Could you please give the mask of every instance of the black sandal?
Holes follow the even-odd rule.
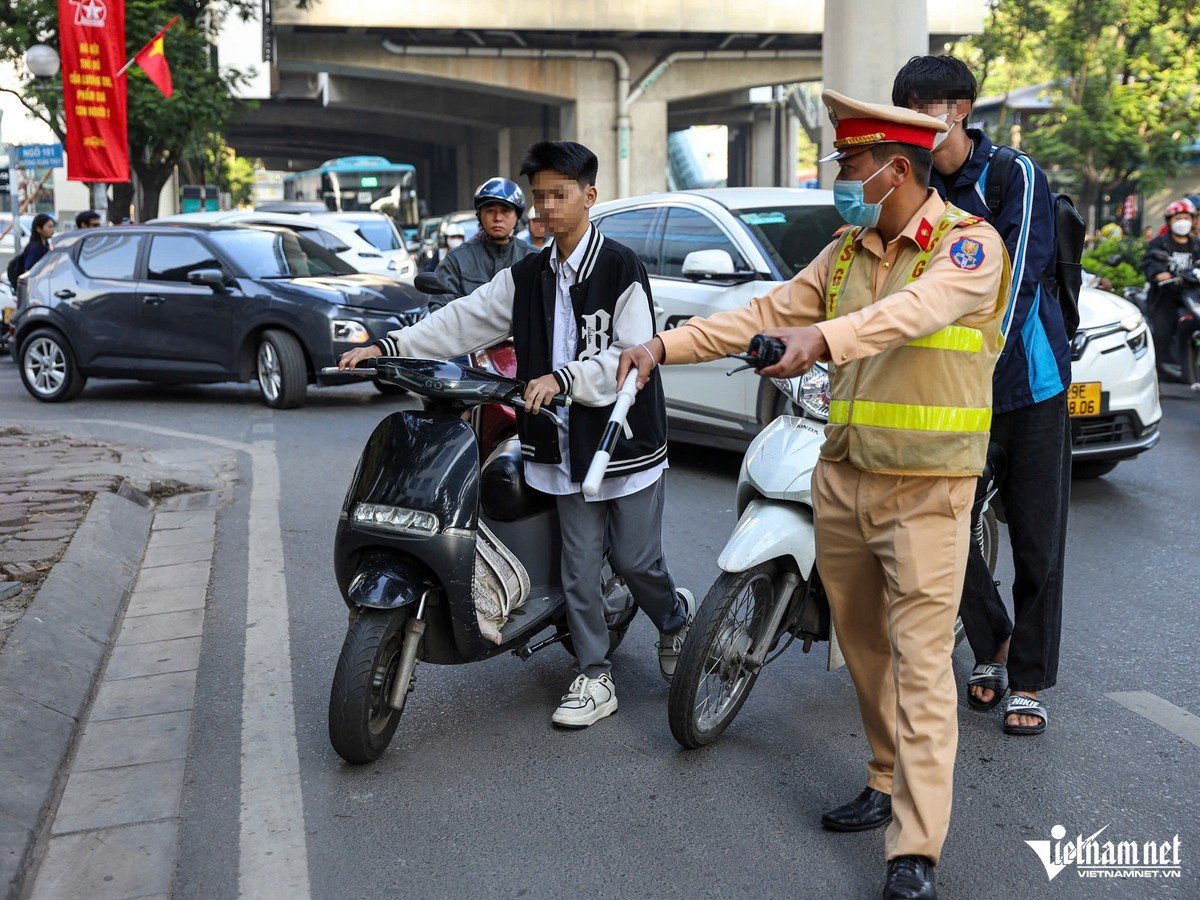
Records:
[[[1014,694],[1009,700],[1005,709],[1004,732],[1009,735],[1035,735],[1043,733],[1046,729],[1048,722],[1048,711],[1044,704],[1035,699]],[[1029,715],[1039,718],[1040,722],[1036,725],[1031,726],[1023,725],[1009,725],[1008,716],[1013,715]]]
[[[1005,665],[992,662],[984,662],[976,665],[967,683],[967,690],[966,695],[968,706],[976,711],[985,711],[995,708],[1003,699],[1008,689],[1008,673]],[[977,700],[971,692],[972,687],[990,689],[994,692],[992,700],[986,703]]]

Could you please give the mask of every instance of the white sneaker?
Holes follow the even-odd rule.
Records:
[[[677,589],[677,593],[684,606],[686,619],[683,627],[677,632],[673,634],[660,634],[657,646],[660,671],[665,680],[670,682],[675,672],[683,645],[695,617],[697,605],[692,593],[686,589]]]
[[[578,676],[572,683],[567,694],[563,696],[560,704],[552,718],[554,724],[564,728],[579,729],[585,728],[617,711],[618,705],[614,684],[610,676],[606,673],[597,678],[589,678],[583,675]]]

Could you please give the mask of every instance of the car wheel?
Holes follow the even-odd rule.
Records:
[[[291,334],[283,330],[269,329],[262,333],[256,356],[256,371],[261,397],[267,406],[277,409],[293,408],[302,405],[305,399],[307,387],[307,368],[300,342]]]
[[[1094,460],[1077,462],[1072,465],[1072,478],[1082,480],[1099,478],[1109,473],[1119,464],[1115,461]]]
[[[21,345],[18,356],[18,366],[23,384],[31,395],[42,402],[61,402],[73,399],[82,391],[86,383],[86,377],[81,373],[68,344],[60,333],[51,329],[38,329],[28,336]]]

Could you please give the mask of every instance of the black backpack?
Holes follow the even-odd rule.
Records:
[[[1086,225],[1070,197],[1064,194],[1051,193],[1051,199],[1056,231],[1056,250],[1052,285],[1045,286],[1055,296],[1061,309],[1068,341],[1074,338],[1079,324],[1079,297],[1082,281],[1081,259],[1086,237]],[[986,204],[993,218],[997,217],[1003,205],[1012,167],[1017,157],[1024,154],[1012,147],[998,146],[992,152],[985,194]]]
[[[6,271],[7,277],[12,287],[14,292],[16,292],[19,278],[24,271],[23,261],[24,253],[22,252],[14,255],[8,264]]]

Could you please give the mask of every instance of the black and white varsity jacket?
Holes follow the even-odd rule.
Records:
[[[577,331],[577,359],[552,372],[552,344],[556,297],[556,276],[550,265],[551,246],[522,259],[467,296],[454,301],[414,325],[392,332],[376,343],[386,356],[448,358],[490,347],[510,337],[514,343],[518,379],[525,381],[552,373],[572,402],[569,437],[571,481],[581,482],[600,441],[617,393],[616,376],[620,351],[651,339],[655,332],[651,292],[645,269],[632,250],[602,235],[595,227],[589,229],[584,257],[571,296]],[[621,435],[605,477],[627,476],[659,465],[667,456],[665,401],[657,367],[627,415],[633,438]],[[561,463],[557,428],[548,418],[516,412],[523,457],[533,463]]]

